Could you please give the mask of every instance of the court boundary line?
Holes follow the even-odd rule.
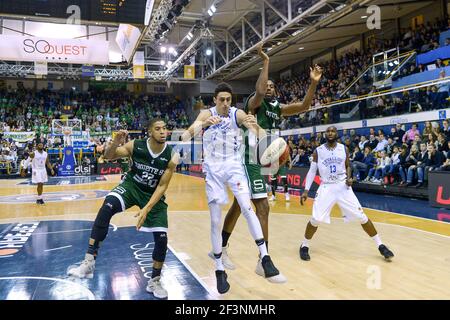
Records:
[[[211,296],[212,297],[216,300],[218,299],[218,294],[212,291],[193,269],[182,259],[179,256],[178,252],[169,244],[168,243],[168,247],[172,252],[175,256],[191,274]]]

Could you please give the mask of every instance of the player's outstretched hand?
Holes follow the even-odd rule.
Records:
[[[304,201],[305,203],[308,197],[308,191],[305,190],[302,195],[301,194],[300,201],[301,205],[304,205]]]
[[[203,128],[215,125],[221,122],[223,120],[218,116],[210,116],[210,117],[206,119],[203,123]]]
[[[125,142],[128,135],[128,131],[126,130],[119,130],[116,134],[114,138],[113,143],[117,145],[123,145]]]
[[[136,226],[137,230],[139,230],[142,226],[147,218],[148,212],[146,209],[142,209],[133,217],[138,217],[138,220]]]
[[[54,170],[52,168],[51,172],[51,176],[54,176],[55,174]]]
[[[247,127],[251,127],[257,124],[255,116],[250,113],[248,113],[245,117],[243,121],[243,124]]]
[[[258,44],[257,51],[259,56],[264,60],[268,61],[269,59],[268,55],[264,52],[263,48],[263,44],[262,42],[259,46]]]
[[[314,67],[315,68],[310,68],[310,77],[312,81],[319,82],[323,73],[323,68],[316,64]]]

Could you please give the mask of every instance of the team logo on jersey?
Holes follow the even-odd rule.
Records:
[[[78,191],[79,190],[71,192],[61,192],[43,193],[43,200],[46,202],[63,202],[68,201],[91,200],[103,198],[110,192],[105,190],[94,190]],[[36,200],[36,195],[32,194],[31,195],[27,195],[19,194],[21,195],[0,196],[0,203],[14,203],[18,204],[27,203],[34,203]]]

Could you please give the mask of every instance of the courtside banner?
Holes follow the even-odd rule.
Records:
[[[429,202],[430,206],[442,208],[450,209],[450,172],[446,171],[430,171],[428,177],[429,181],[428,184]]]
[[[21,61],[28,61],[32,62],[36,61],[62,63],[96,64],[105,65],[109,64],[109,41],[92,40],[70,39],[56,39],[40,37],[0,35],[0,60]]]

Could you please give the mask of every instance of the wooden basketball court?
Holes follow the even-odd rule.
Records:
[[[385,262],[372,241],[357,223],[345,224],[340,217],[339,209],[334,207],[332,225],[321,225],[310,245],[311,262],[300,261],[298,250],[311,210],[311,199],[302,208],[297,197],[292,197],[289,204],[279,195],[278,200],[271,204],[269,249],[275,264],[289,280],[284,284],[271,284],[254,272],[257,260],[257,249],[248,231],[245,220],[242,216],[230,241],[229,255],[238,268],[228,272],[231,290],[223,296],[218,295],[215,288],[214,263],[207,255],[211,248],[209,215],[203,179],[191,176],[175,174],[166,196],[169,207],[169,245],[190,269],[208,288],[212,298],[221,299],[450,299],[450,224],[421,218],[368,209],[364,210],[375,224],[383,240],[396,254],[392,262]],[[104,198],[90,198],[68,199],[48,203],[44,206],[39,206],[30,201],[27,203],[0,201],[0,224],[28,221],[65,220],[94,220]],[[51,193],[91,192],[97,190],[109,191],[119,182],[120,176],[107,176],[107,181],[83,184],[44,186],[44,195]],[[25,180],[0,180],[0,197],[18,195],[35,195],[35,186],[17,184]],[[111,222],[119,228],[135,225],[134,213],[139,210],[135,207],[124,213],[115,216]],[[171,288],[169,283],[167,287],[170,297],[176,287]],[[0,266],[1,277],[6,277]]]

